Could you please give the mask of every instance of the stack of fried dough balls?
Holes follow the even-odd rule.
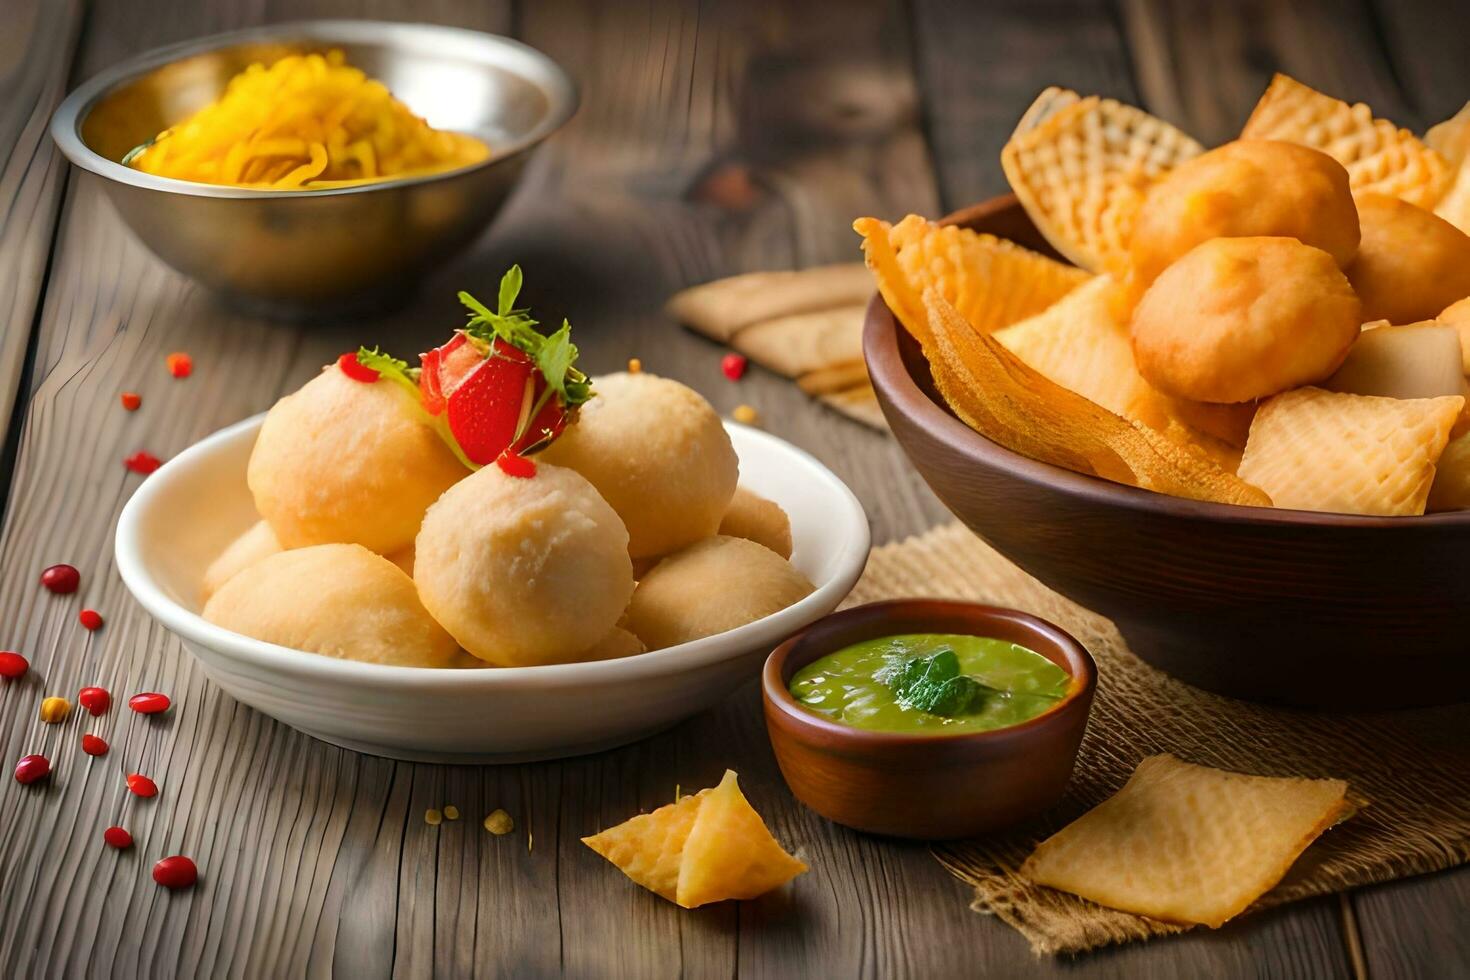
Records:
[[[617,374],[594,379],[594,395],[559,439],[536,457],[533,476],[510,475],[494,464],[472,472],[461,464],[405,385],[351,379],[334,365],[277,404],[266,417],[249,463],[247,481],[262,519],[225,548],[203,575],[204,618],[227,629],[294,649],[365,662],[421,667],[522,666],[621,658],[723,632],[778,611],[810,593],[813,587],[789,562],[793,538],[782,508],[738,486],[738,460],[722,422],[706,400],[682,384],[647,374]]]

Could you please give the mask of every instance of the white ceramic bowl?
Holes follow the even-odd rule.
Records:
[[[245,479],[247,461],[263,415],[222,430],[183,452],[146,479],[124,508],[117,529],[116,558],[123,581],[146,610],[176,635],[213,681],[235,698],[309,735],[357,751],[406,760],[451,763],[497,763],[563,757],[606,749],[647,736],[715,704],[760,669],[765,656],[782,640],[831,611],[851,589],[865,565],[871,539],[865,513],[850,489],[810,455],[763,431],[726,423],[741,463],[741,485],[778,502],[790,516],[794,542],[793,562],[817,587],[811,595],[779,613],[723,634],[622,660],[519,668],[435,669],[363,664],[285,648],[224,630],[199,617],[198,587],[206,565],[257,518]]]

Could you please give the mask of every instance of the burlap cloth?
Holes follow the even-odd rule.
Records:
[[[1069,953],[1181,931],[1180,927],[1109,909],[1026,881],[1015,872],[1036,843],[1118,790],[1141,759],[1166,750],[1192,762],[1255,774],[1345,778],[1368,805],[1313,844],[1276,888],[1261,898],[1251,911],[1313,896],[1458,865],[1470,858],[1470,710],[1464,706],[1411,712],[1345,715],[1268,708],[1209,694],[1169,678],[1132,655],[1111,622],[1046,588],[955,523],[905,541],[876,548],[847,605],[899,597],[924,596],[971,599],[1023,609],[1061,625],[1087,647],[1098,663],[1099,687],[1071,785],[1063,801],[1042,817],[1005,834],[934,846],[934,853],[947,869],[976,888],[972,909],[995,915],[1021,932],[1038,954]],[[1385,651],[1385,670],[1393,669],[1391,651]]]

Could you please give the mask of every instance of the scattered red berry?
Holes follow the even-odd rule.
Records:
[[[160,860],[153,866],[152,875],[156,883],[170,889],[184,889],[192,886],[197,882],[198,872],[195,863],[187,857],[180,855],[173,855]]]
[[[748,360],[745,356],[737,353],[730,353],[723,356],[721,363],[721,369],[724,375],[731,381],[738,381],[746,371]]]
[[[171,701],[167,695],[153,692],[145,692],[132,696],[129,700],[129,708],[141,714],[157,714],[168,710],[171,705]]]
[[[142,402],[141,395],[135,392],[123,392],[120,396],[121,403],[125,410],[130,411],[135,411],[140,407]]]
[[[496,464],[506,475],[517,478],[531,478],[535,476],[537,471],[536,463],[532,459],[506,451],[496,458]]]
[[[88,608],[80,611],[79,616],[79,620],[82,626],[91,632],[101,628],[104,622],[103,618],[97,611]]]
[[[166,356],[166,365],[171,375],[175,378],[187,378],[193,371],[193,362],[191,356],[183,352],[173,352]]]
[[[130,848],[133,844],[133,837],[125,828],[118,826],[110,826],[104,832],[103,837],[105,842],[113,848],[121,850]]]
[[[150,453],[141,450],[124,459],[124,464],[127,469],[140,474],[147,475],[153,473],[162,465],[162,460]]]
[[[84,752],[91,756],[102,756],[107,754],[110,749],[109,744],[99,736],[88,733],[82,736],[81,745]]]
[[[0,677],[11,680],[17,679],[25,675],[29,667],[27,659],[19,654],[11,651],[0,651]]]
[[[348,377],[353,380],[365,383],[374,383],[380,378],[380,372],[361,363],[356,352],[348,352],[340,355],[337,363],[340,370]]]
[[[56,594],[70,594],[76,591],[80,583],[80,573],[76,568],[67,564],[58,564],[46,568],[42,573],[40,579],[42,585],[50,591]]]
[[[156,783],[150,777],[135,773],[127,776],[126,781],[129,791],[135,795],[144,798],[156,797],[158,790]]]
[[[110,706],[111,701],[109,692],[105,688],[90,686],[80,690],[78,697],[78,703],[94,717],[103,715]]]
[[[51,773],[49,759],[41,755],[28,755],[21,758],[17,763],[14,773],[16,781],[24,785],[33,784],[45,778]]]

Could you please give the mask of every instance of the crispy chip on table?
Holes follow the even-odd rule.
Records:
[[[1118,793],[1041,843],[1021,867],[1021,874],[1039,883],[1115,908],[1173,923],[1221,926],[1274,886],[1311,842],[1352,810],[1343,780],[1250,776],[1187,763],[1169,754],[1146,757]]]
[[[1049,88],[1040,96],[1002,151],[1002,166],[1015,194],[1041,233],[1063,255],[1078,266],[1093,272],[1123,271],[1132,224],[1149,185],[1173,166],[1202,152],[1200,144],[1176,128],[1132,106],[1095,96],[1069,101],[1064,94]]]
[[[803,269],[754,272],[711,281],[682,290],[668,300],[664,308],[671,317],[716,340],[727,342],[747,326],[778,317],[865,304],[872,293],[872,284],[861,263],[851,262]]]
[[[1238,474],[1268,493],[1277,507],[1354,514],[1401,516],[1423,514],[1438,462],[1465,403],[1463,396],[1405,399],[1346,394],[1306,386],[1267,399],[1256,414]]]
[[[895,226],[875,218],[859,218],[853,227],[862,237],[866,261],[887,304],[910,333],[924,343],[928,316],[921,298],[925,289],[933,286],[978,330],[987,333],[1041,312],[1091,277],[1086,272],[1053,260],[1004,239],[955,226],[942,226],[911,214]]]
[[[1406,130],[1373,116],[1370,106],[1360,103],[1352,105],[1318,91],[1278,72],[1256,106],[1241,135],[1245,138],[1282,140],[1314,147],[1338,159],[1347,168],[1353,192],[1373,192],[1393,196],[1431,210],[1449,188],[1453,175],[1447,159]]]
[[[1189,499],[1269,507],[1271,498],[1209,459],[1144,424],[1130,421],[1053,382],[1020,359],[994,338],[974,330],[941,293],[931,287],[923,296],[929,315],[930,344],[925,348],[937,388],[958,417],[982,435],[999,444],[1031,458],[1082,473]]]

